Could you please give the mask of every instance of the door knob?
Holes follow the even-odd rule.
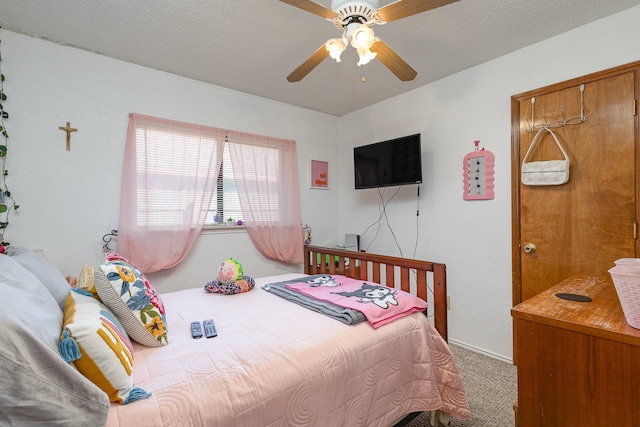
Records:
[[[536,251],[536,247],[535,244],[531,243],[527,243],[524,247],[525,254],[526,253],[531,254],[535,252]]]

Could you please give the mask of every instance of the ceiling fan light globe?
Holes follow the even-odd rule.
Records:
[[[368,64],[369,62],[377,56],[377,51],[376,53],[372,52],[367,48],[368,49],[358,49],[359,60],[357,64],[359,66]]]
[[[355,36],[354,39],[353,43],[357,46],[369,46],[369,48],[372,44],[372,38],[368,32],[366,31],[358,31]]]
[[[346,45],[344,41],[340,38],[333,38],[325,43],[325,47],[329,53],[330,56],[337,62],[341,62],[340,55],[341,57],[342,52],[346,49]]]
[[[363,49],[368,49],[374,44],[375,38],[374,31],[368,25],[357,23],[353,23],[348,25],[346,32],[346,35],[351,44],[356,50]]]

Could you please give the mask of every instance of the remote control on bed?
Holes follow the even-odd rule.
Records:
[[[201,323],[198,321],[191,323],[191,330],[193,338],[201,338],[203,335]]]
[[[217,333],[215,325],[213,320],[212,319],[208,319],[203,322],[206,337],[209,338],[217,336]]]

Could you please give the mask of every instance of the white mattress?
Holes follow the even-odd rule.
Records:
[[[299,273],[256,279],[256,288],[248,293],[233,295],[210,294],[199,288],[161,294],[167,313],[169,345],[161,348],[149,348],[135,344],[134,385],[152,393],[150,398],[125,405],[111,404],[107,426],[218,426],[222,427],[277,426],[388,426],[402,416],[411,412],[440,409],[462,418],[470,417],[462,382],[448,347],[422,313],[415,313],[374,330],[367,322],[350,326],[292,303],[259,288],[263,284],[300,277]],[[190,322],[213,318],[219,334],[214,338],[192,339],[190,331]]]

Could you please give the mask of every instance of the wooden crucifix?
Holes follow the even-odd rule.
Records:
[[[72,132],[76,132],[79,130],[76,128],[71,128],[70,126],[70,122],[66,122],[66,127],[59,126],[59,130],[62,130],[66,132],[66,150],[70,152],[70,142],[71,134]]]

